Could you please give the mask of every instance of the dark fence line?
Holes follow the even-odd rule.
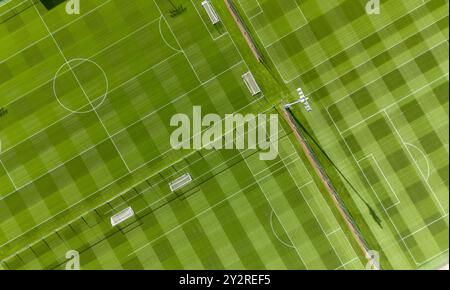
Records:
[[[288,108],[284,108],[284,116],[287,122],[295,134],[295,135],[300,143],[301,147],[307,156],[311,164],[314,168],[331,196],[345,222],[369,263],[374,259],[370,253],[370,249],[358,226],[354,221],[351,215],[336,190],[316,155],[296,123],[293,119],[292,112]]]

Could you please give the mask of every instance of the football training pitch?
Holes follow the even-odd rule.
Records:
[[[279,156],[273,161],[261,161],[257,150],[173,150],[170,143],[172,115],[183,113],[191,117],[193,106],[201,106],[204,114],[263,113],[282,114],[280,103],[294,100],[299,86],[311,100],[313,112],[308,115],[300,105],[292,108],[328,174],[371,250],[379,252],[383,269],[435,268],[448,259],[448,198],[449,194],[448,100],[448,0],[385,0],[380,15],[367,15],[365,1],[343,0],[237,0],[231,1],[264,58],[263,65],[255,59],[223,0],[210,1],[222,21],[214,26],[199,0],[82,0],[80,15],[68,15],[63,3],[49,10],[38,0],[13,0],[0,3],[0,107],[8,111],[0,120],[0,269],[65,269],[69,251],[79,252],[81,269],[365,269],[367,261],[288,125],[280,121]],[[263,92],[252,97],[241,77],[251,70]],[[118,226],[111,227],[110,217],[131,206],[136,215]],[[188,173],[194,181],[172,193],[168,183]]]
[[[272,1],[241,0],[241,8],[247,17],[247,21],[261,41],[261,47],[270,58],[283,81],[293,92],[300,85],[317,108],[317,112],[306,117],[318,147],[326,152],[325,161],[344,186],[342,193],[348,191],[347,206],[358,221],[364,235],[380,253],[383,268],[414,268],[426,266],[431,262],[448,260],[449,196],[448,126],[448,53],[448,1],[383,1],[382,13],[376,16],[364,14],[363,1],[287,1],[278,5]]]

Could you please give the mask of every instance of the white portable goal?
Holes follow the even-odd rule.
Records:
[[[253,96],[258,94],[261,93],[261,90],[256,81],[252,73],[250,72],[246,72],[242,77],[246,85],[250,92]]]
[[[211,1],[206,0],[202,2],[202,5],[209,17],[213,25],[214,25],[220,22],[220,18],[219,17],[214,9],[214,8],[210,2]]]
[[[188,173],[185,174],[177,179],[169,183],[170,188],[172,192],[174,192],[180,189],[188,184],[193,181],[193,180],[190,174]]]
[[[128,207],[117,214],[111,217],[111,223],[113,227],[118,225],[119,224],[132,217],[133,215],[134,217],[134,212],[132,208],[130,207]]]

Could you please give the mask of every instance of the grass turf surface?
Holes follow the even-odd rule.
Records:
[[[364,226],[363,231],[382,254],[383,268],[416,268],[439,254],[448,255],[448,141],[448,40],[448,1],[387,1],[380,16],[366,16],[363,5],[355,5],[354,1],[300,1],[279,5],[280,1],[239,1],[239,6],[274,65],[269,71],[254,61],[222,1],[212,1],[224,22],[217,27],[211,26],[198,1],[177,1],[189,9],[175,19],[169,16],[170,4],[162,0],[127,3],[112,0],[83,2],[81,16],[68,16],[61,5],[47,13],[41,3],[33,7],[19,6],[20,14],[10,18],[11,7],[26,2],[14,1],[0,8],[0,38],[10,45],[0,46],[0,86],[2,106],[8,107],[9,115],[0,121],[2,148],[0,155],[0,250],[3,268],[64,268],[66,250],[80,250],[82,268],[172,269],[189,268],[360,269],[363,261],[323,190],[308,172],[313,172],[295,149],[295,140],[287,131],[280,139],[280,159],[267,163],[259,161],[255,152],[191,152],[170,150],[168,120],[176,113],[191,113],[193,105],[201,105],[205,113],[261,112],[271,108],[273,102],[289,96],[299,84],[317,101],[316,113],[305,118],[317,139],[360,193],[364,202],[349,194],[346,199],[353,213]],[[187,171],[195,177],[195,184],[182,195],[170,195],[167,183]],[[129,204],[138,212],[136,219],[116,229],[110,228],[109,217]],[[251,97],[239,77],[250,68],[254,72],[266,97]],[[367,204],[375,208],[382,220],[381,227],[368,211]],[[80,83],[73,77],[65,60],[70,62]],[[286,84],[276,82],[280,76]]]
[[[381,15],[369,16],[365,14],[362,1],[303,1],[291,6],[290,11],[299,13],[298,20],[304,15],[308,20],[308,25],[286,26],[292,30],[286,35],[278,29],[278,34],[273,33],[274,27],[283,19],[275,14],[281,9],[269,1],[250,1],[240,1],[249,26],[260,38],[263,48],[286,85],[293,91],[299,85],[312,100],[316,113],[303,117],[318,151],[323,150],[322,159],[334,176],[336,184],[342,184],[341,191],[371,245],[380,252],[383,268],[408,269],[420,267],[437,258],[448,257],[448,194],[449,190],[448,148],[448,1],[384,1]],[[303,113],[298,110],[297,115],[301,117]],[[261,13],[265,6],[267,13]]]
[[[24,10],[4,32],[6,38],[20,37],[27,29],[34,29],[27,43],[17,44],[26,48],[12,53],[9,46],[3,48],[2,70],[6,72],[1,88],[9,92],[4,102],[11,113],[2,122],[2,164],[4,168],[2,194],[1,248],[4,268],[59,268],[65,259],[65,252],[70,249],[81,251],[82,268],[243,268],[331,268],[358,267],[359,259],[331,213],[316,207],[325,201],[312,196],[317,189],[311,184],[303,189],[305,196],[311,195],[310,208],[302,201],[298,187],[304,186],[282,164],[303,170],[302,163],[290,163],[295,147],[286,147],[291,152],[272,164],[262,164],[242,158],[240,152],[213,153],[198,160],[197,152],[180,162],[173,163],[193,153],[170,150],[168,122],[172,115],[181,112],[190,113],[193,105],[202,105],[202,111],[223,114],[231,112],[261,111],[271,107],[264,99],[250,96],[240,78],[248,69],[248,65],[224,26],[217,29],[209,25],[198,2],[182,1],[189,11],[176,18],[167,16],[170,7],[166,1],[136,1],[133,5],[112,1],[92,1],[82,7],[88,11],[78,17],[65,15],[61,6],[47,13],[41,5]],[[168,182],[183,170],[189,170],[198,184],[189,198],[175,198],[168,191]],[[139,220],[125,228],[111,229],[108,217],[126,205],[133,205]],[[277,175],[281,172],[285,181],[280,186]],[[66,59],[78,79],[73,78]]]

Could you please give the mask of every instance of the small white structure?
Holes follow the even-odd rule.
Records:
[[[252,73],[250,72],[246,72],[242,77],[246,85],[250,92],[253,96],[258,94],[261,93],[261,90],[256,81]]]
[[[299,100],[293,103],[285,105],[286,108],[288,108],[292,106],[300,103],[303,104],[307,112],[312,112],[312,108],[309,102],[309,98],[305,96],[305,95],[302,89],[298,87],[297,92],[299,96]]]
[[[310,104],[309,103],[309,98],[306,97],[301,88],[298,88],[297,91],[299,95],[300,99],[299,101],[303,104],[307,112],[312,112],[312,108]]]
[[[190,183],[193,180],[190,174],[188,173],[185,174],[179,178],[173,181],[169,184],[171,191],[174,192]]]
[[[214,25],[220,22],[220,19],[209,0],[206,0],[202,2],[202,5],[209,17],[213,25]]]
[[[111,217],[111,223],[113,227],[117,225],[134,216],[134,212],[132,208],[130,207],[128,207],[117,214]]]

